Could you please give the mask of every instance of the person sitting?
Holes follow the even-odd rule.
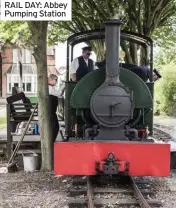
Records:
[[[82,78],[88,73],[93,70],[97,69],[96,65],[95,67],[95,62],[91,59],[89,58],[91,54],[92,49],[90,48],[92,47],[86,47],[82,48],[82,55],[74,59],[71,64],[70,71],[70,79],[73,81],[78,81]]]

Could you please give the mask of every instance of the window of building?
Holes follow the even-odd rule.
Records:
[[[20,79],[18,75],[14,75],[16,76],[13,76],[13,83],[12,87],[19,87],[19,83]]]
[[[22,82],[23,89],[24,93],[36,93],[37,89],[37,81],[36,76],[35,74],[29,75],[23,75]],[[19,87],[19,83],[20,79],[19,75],[9,74],[7,74],[7,89],[8,93],[11,93],[12,91],[12,87],[17,86],[15,87]]]
[[[11,92],[12,91],[11,80],[11,76],[9,76],[7,81],[8,83],[8,91]]]
[[[32,63],[32,52],[31,51],[26,49],[25,51],[26,63]]]
[[[23,83],[23,91],[26,91],[25,83]]]
[[[26,91],[25,78],[25,76],[22,77],[23,85],[23,91]]]
[[[32,52],[31,51],[27,49],[23,49],[22,52],[22,63],[32,63]]]
[[[35,74],[34,79],[33,85],[34,89],[34,92],[37,92],[37,76]]]
[[[17,63],[18,61],[18,49],[13,49],[13,63]]]
[[[18,50],[20,49],[13,49],[13,63],[18,63],[18,60],[21,60],[22,63],[32,63],[32,52],[30,50],[26,49],[21,49],[21,51]]]
[[[26,90],[27,92],[31,92],[32,90],[31,84],[32,80],[31,78],[33,78],[31,76],[27,76],[26,79]]]

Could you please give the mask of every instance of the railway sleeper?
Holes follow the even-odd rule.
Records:
[[[106,193],[121,194],[127,194],[134,195],[134,191],[129,189],[119,188],[105,188],[107,189],[101,188],[95,188],[93,189],[94,194],[102,194]],[[71,188],[69,192],[70,192],[70,196],[75,197],[73,196],[86,195],[87,191],[87,188],[85,187],[83,188],[78,188],[80,189],[75,188]],[[144,195],[152,194],[152,190],[146,189],[140,189],[141,193]]]
[[[113,207],[131,206],[136,206],[140,207],[138,200],[134,199],[120,199],[113,198],[109,199],[95,199],[94,202],[95,207],[102,207],[106,205],[113,205]],[[69,208],[78,207],[76,208],[81,208],[86,206],[86,207],[88,206],[87,199],[82,198],[80,199],[70,199],[69,202]],[[152,207],[161,207],[162,205],[162,203],[160,201],[152,199],[153,200],[147,200],[148,204]]]
[[[123,185],[124,188],[124,183],[129,184],[129,183],[128,179],[123,179],[125,180],[121,179],[123,180],[117,178],[111,179],[112,178],[108,179],[95,179],[97,178],[93,179],[93,183],[99,185],[108,185],[112,184],[114,185],[115,183],[121,185],[119,184]],[[72,184],[73,186],[86,185],[87,181],[86,177],[84,178],[74,178]],[[146,185],[147,184],[148,186],[152,184],[152,182],[147,179],[143,179],[145,180],[136,180],[135,183],[142,186],[142,185]]]

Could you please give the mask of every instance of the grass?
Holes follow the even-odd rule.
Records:
[[[6,117],[0,117],[0,130],[2,128],[6,128],[7,126],[7,121]]]

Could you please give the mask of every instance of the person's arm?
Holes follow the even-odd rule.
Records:
[[[98,69],[98,65],[97,67],[96,62],[93,61],[93,70],[94,70]]]
[[[70,71],[70,78],[72,81],[76,81],[76,71],[78,67],[78,59],[77,58],[73,60],[71,64]]]
[[[49,85],[49,95],[52,95],[57,97],[61,97],[60,93],[61,95],[61,93],[53,87]]]

